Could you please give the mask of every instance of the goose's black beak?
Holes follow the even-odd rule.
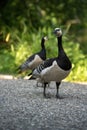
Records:
[[[55,30],[51,33],[56,34],[56,31]]]

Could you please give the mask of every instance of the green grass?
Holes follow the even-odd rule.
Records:
[[[16,70],[17,67],[26,60],[27,57],[36,52],[40,50],[40,44],[42,36],[46,36],[47,35],[49,39],[45,44],[47,52],[47,58],[55,57],[57,54],[57,41],[56,37],[52,34],[52,30],[49,28],[45,28],[41,29],[40,28],[38,32],[28,32],[26,26],[22,32],[21,32],[15,29],[11,30],[9,28],[10,37],[9,41],[5,45],[5,46],[0,48],[0,73],[7,74],[17,75]],[[74,42],[69,39],[69,35],[67,36],[64,35],[63,38],[63,44],[64,48],[72,63],[72,70],[70,74],[67,78],[66,80],[69,81],[87,81],[87,74],[86,70],[87,66],[86,59],[87,59],[87,55],[83,53],[81,49],[80,48],[79,43]],[[7,35],[6,31],[4,34]],[[26,74],[27,73],[23,74],[26,75]],[[5,39],[5,36],[4,37]]]

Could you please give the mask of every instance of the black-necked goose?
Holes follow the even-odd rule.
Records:
[[[42,37],[41,44],[41,51],[34,54],[29,57],[28,58],[23,64],[19,66],[17,70],[18,70],[18,73],[24,72],[24,71],[29,69],[32,70],[34,69],[45,60],[46,60],[46,52],[45,45],[44,44],[47,39],[48,39],[47,36],[46,37]]]
[[[57,37],[58,43],[58,56],[56,58],[52,58],[47,60],[38,66],[33,72],[33,76],[37,78],[41,78],[40,79],[44,84],[44,91],[43,93],[46,98],[46,84],[51,81],[55,81],[56,82],[56,86],[57,90],[56,97],[59,98],[59,96],[58,89],[59,91],[59,86],[62,80],[66,78],[69,74],[71,70],[72,65],[71,64],[71,63],[64,50],[62,44],[62,32],[60,28],[55,28],[54,33]]]

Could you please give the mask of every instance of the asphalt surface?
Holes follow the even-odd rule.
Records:
[[[54,85],[53,81],[47,89],[47,94],[52,97],[47,99],[43,97],[43,88],[41,87],[36,87],[36,81],[20,80],[0,80],[0,130],[87,130],[87,85],[84,85],[72,83],[63,82],[60,86],[60,90],[59,92],[62,99],[57,99],[55,98],[56,88],[55,83]]]

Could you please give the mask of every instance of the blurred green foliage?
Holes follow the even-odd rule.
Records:
[[[25,61],[27,57],[31,55],[31,54],[40,50],[40,44],[42,36],[47,35],[48,35],[49,39],[46,43],[47,55],[48,58],[53,57],[57,55],[56,38],[52,33],[53,29],[56,27],[61,27],[63,31],[63,45],[66,51],[72,62],[73,66],[72,71],[70,75],[66,80],[73,81],[87,81],[87,64],[86,66],[87,60],[87,43],[86,45],[87,37],[86,35],[87,33],[87,2],[86,0],[77,0],[79,1],[71,0],[53,0],[49,1],[43,0],[44,1],[36,0],[31,0],[33,1],[27,0],[13,0],[15,1],[9,0],[5,0],[3,1],[1,0],[0,5],[0,73],[8,74],[12,74],[15,75],[16,73],[16,69],[19,65]]]

